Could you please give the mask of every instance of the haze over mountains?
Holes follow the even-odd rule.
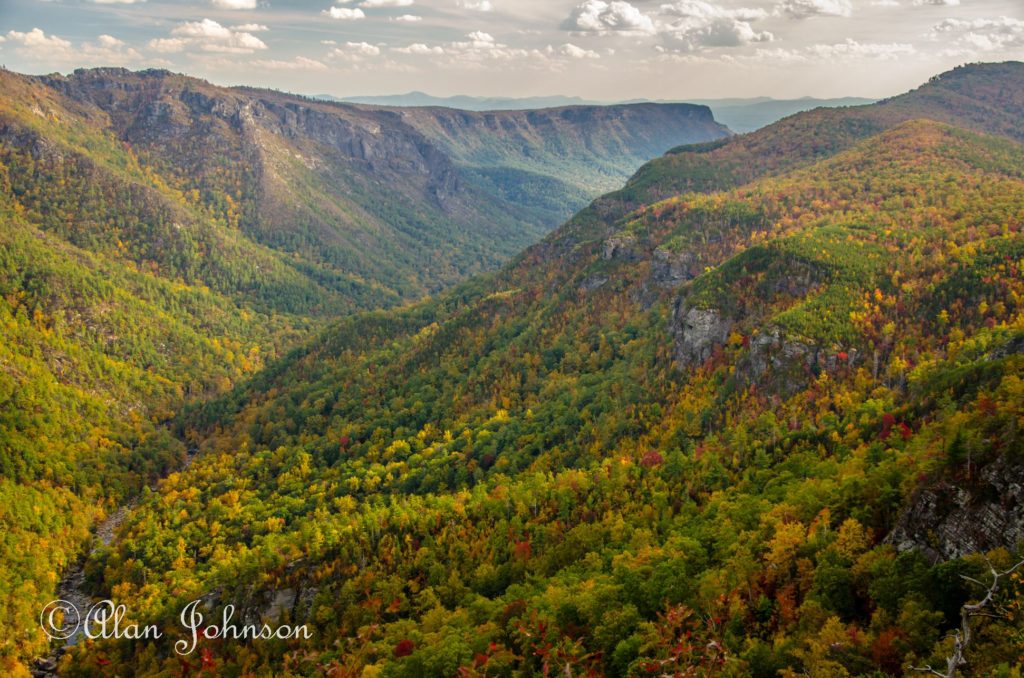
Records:
[[[314,622],[320,634],[307,644],[203,645],[223,671],[276,670],[396,675],[577,674],[902,675],[909,665],[939,664],[950,650],[943,634],[960,623],[959,606],[977,593],[959,574],[978,579],[988,571],[977,552],[1008,568],[1024,522],[1022,437],[1024,149],[1020,146],[1024,64],[974,65],[941,75],[915,91],[871,106],[803,112],[752,134],[680,147],[647,164],[621,189],[600,198],[494,275],[475,278],[420,304],[345,318],[228,393],[185,410],[174,421],[175,436],[200,448],[193,465],[163,481],[129,516],[118,541],[89,561],[99,592],[114,592],[142,617],[171,623],[183,603],[202,596],[215,612],[230,602],[249,616]],[[174,670],[179,660],[148,645],[108,644],[73,649],[63,665],[145,673]],[[979,625],[970,666],[984,675],[1018,662],[1020,621],[1000,618]],[[1019,590],[1009,586],[1003,605],[1020,605]]]
[[[819,107],[840,107],[873,104],[873,99],[854,97],[824,99],[809,97],[783,100],[766,97],[751,98],[697,99],[676,102],[641,100],[633,100],[615,103],[690,103],[707,106],[711,109],[716,120],[735,132],[744,133],[756,130],[789,115]],[[563,96],[513,98],[464,96],[436,97],[420,92],[411,92],[401,95],[339,97],[324,94],[317,97],[324,100],[401,107],[444,107],[477,111],[532,109],[584,105],[617,105],[603,102]]]
[[[168,631],[166,642],[79,644],[59,660],[66,675],[162,675],[205,670],[228,674],[440,676],[525,675],[908,675],[913,666],[944,665],[964,602],[981,597],[970,581],[1017,562],[1024,533],[1024,146],[1024,63],[974,64],[938,76],[912,92],[867,106],[807,110],[746,135],[728,136],[703,107],[557,108],[523,114],[338,106],[254,90],[223,90],[167,73],[94,72],[51,80],[3,74],[0,349],[0,498],[5,506],[2,669],[14,672],[47,646],[32,619],[54,588],[53,568],[73,560],[93,519],[138,495],[115,539],[89,556],[84,571],[95,595],[114,596],[138,617]],[[551,214],[572,190],[562,159],[569,150],[594,186],[613,172],[602,160],[616,148],[653,147],[672,120],[703,139],[671,148],[500,268],[398,308],[325,316],[412,299],[469,271],[405,270],[437,260],[402,241],[372,255],[349,287],[336,283],[349,260],[321,255],[339,223],[356,230],[365,212],[378,219],[345,254],[355,257],[397,233],[456,247],[500,258],[524,215]],[[214,619],[231,603],[242,619],[311,624],[314,639],[243,644],[205,638],[197,657],[181,658],[169,649],[183,604],[201,598]],[[1020,667],[1021,617],[977,619],[967,657],[976,675],[1010,675]],[[992,611],[1022,609],[1024,592],[1009,579]],[[509,221],[474,222],[498,211]]]

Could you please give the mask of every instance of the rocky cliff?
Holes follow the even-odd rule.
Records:
[[[342,294],[356,296],[356,306],[381,305],[437,290],[469,274],[491,268],[540,237],[601,192],[619,185],[642,163],[680,143],[720,138],[728,134],[705,107],[684,105],[636,105],[480,113],[438,108],[396,109],[333,103],[261,89],[218,87],[204,81],[160,70],[133,72],[113,67],[22,80],[29,88],[44,88],[57,118],[61,109],[101,134],[113,135],[167,184],[261,244],[295,258],[321,283],[326,280]]]

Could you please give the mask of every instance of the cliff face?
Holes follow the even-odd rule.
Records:
[[[475,113],[438,108],[394,109],[333,103],[250,88],[224,88],[162,70],[91,69],[69,75],[24,79],[57,95],[61,107],[87,119],[99,134],[112,134],[170,186],[187,194],[259,243],[321,271],[344,294],[356,294],[360,306],[382,305],[436,291],[470,274],[492,268],[530,244],[603,191],[618,186],[644,162],[678,144],[728,136],[706,107],[683,105],[644,105]]]
[[[569,181],[582,188],[595,187],[608,191],[621,187],[626,166],[658,157],[678,143],[692,143],[723,138],[729,135],[728,129],[715,121],[709,108],[690,104],[637,104],[600,107],[583,106],[524,111],[469,112],[443,108],[393,109],[403,120],[440,145],[462,164],[480,170],[507,165]]]
[[[980,469],[974,479],[968,482],[944,481],[919,490],[886,540],[902,551],[919,550],[935,561],[957,558],[971,553],[987,551],[1002,546],[1012,548],[1024,542],[1024,463],[1004,456]]]
[[[334,164],[348,163],[381,181],[392,180],[404,189],[403,179],[418,184],[418,188],[445,186],[454,193],[459,187],[453,181],[456,171],[450,158],[394,115],[321,104],[268,91],[219,89],[204,82],[162,71],[135,73],[118,69],[100,69],[77,72],[68,78],[57,77],[45,78],[46,84],[75,100],[94,104],[109,115],[113,132],[129,143],[160,154],[162,160],[186,171],[197,165],[222,162],[211,150],[266,164],[277,140],[312,155],[301,158],[305,164],[322,169]],[[262,167],[249,167],[254,173]]]
[[[672,319],[671,328],[674,337],[675,355],[676,362],[680,368],[685,369],[689,367],[699,365],[710,358],[715,348],[724,345],[734,322],[724,317],[718,309],[687,308],[682,302],[676,304]]]

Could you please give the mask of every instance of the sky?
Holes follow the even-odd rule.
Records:
[[[767,96],[778,98],[860,96],[880,98],[909,90],[938,73],[965,62],[1024,60],[1024,0],[0,0],[0,64],[23,73],[68,72],[80,67],[164,68],[201,77],[218,84],[264,86],[298,93],[343,96],[405,93],[414,89],[436,95],[520,96],[571,95],[599,101]]]

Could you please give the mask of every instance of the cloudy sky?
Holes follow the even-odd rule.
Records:
[[[23,73],[64,72],[83,66],[162,67],[203,77],[220,84],[252,84],[311,94],[386,94],[420,90],[439,95],[465,94],[515,96],[564,94],[604,100],[636,98],[672,99],[736,96],[888,96],[916,86],[932,75],[964,62],[1024,59],[1024,0],[0,0],[0,64]]]

